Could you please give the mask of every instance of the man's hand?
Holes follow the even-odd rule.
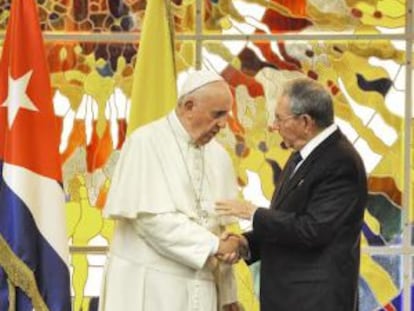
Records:
[[[238,253],[239,245],[239,237],[236,235],[229,234],[225,234],[220,237],[219,246],[217,253],[217,257],[222,256],[229,254]]]
[[[254,213],[257,208],[258,207],[247,201],[237,200],[225,200],[216,202],[215,210],[219,215],[226,216],[235,216],[244,219],[250,220]]]
[[[236,234],[228,232],[223,232],[220,238],[219,250],[216,256],[219,260],[228,264],[232,264],[237,263],[244,254],[248,253],[248,243],[246,239],[241,235]],[[233,244],[236,243],[235,249],[227,249],[230,251],[220,253],[220,244],[224,245],[229,242]]]

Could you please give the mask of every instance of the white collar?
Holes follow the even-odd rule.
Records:
[[[317,147],[338,129],[338,127],[336,124],[332,124],[326,128],[321,132],[309,141],[300,151],[300,155],[301,155],[303,160],[302,161],[306,159],[316,147]]]
[[[193,145],[192,138],[185,128],[184,127],[179,119],[175,110],[173,110],[167,117],[168,120],[174,132],[173,134],[183,143],[190,144],[188,145]]]

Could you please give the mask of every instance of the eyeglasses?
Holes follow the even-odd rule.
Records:
[[[290,119],[298,117],[298,115],[290,115],[284,118],[282,118],[277,115],[276,115],[274,120],[274,124],[281,124]]]

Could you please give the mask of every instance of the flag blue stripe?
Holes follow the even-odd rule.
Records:
[[[9,310],[8,291],[8,287],[4,270],[0,268],[0,310]],[[18,288],[16,288],[16,303],[15,310],[24,311],[31,311],[33,310],[31,302],[29,298]]]
[[[0,266],[0,310],[7,310],[9,309],[8,300],[8,290],[5,273],[3,269]]]
[[[0,177],[0,233],[7,242],[15,254],[26,263],[35,274],[39,290],[50,310],[70,311],[70,291],[68,287],[69,272],[66,264],[40,233],[32,216],[29,209],[24,203],[7,185],[3,180],[2,175]],[[31,306],[27,309],[24,294],[19,293],[17,296],[18,300],[17,305],[19,311],[31,310]],[[1,282],[0,293],[0,297],[4,297],[4,286]],[[2,164],[0,161],[0,173],[2,170]],[[49,220],[53,222],[54,218]]]

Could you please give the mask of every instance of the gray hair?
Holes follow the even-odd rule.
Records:
[[[288,82],[284,87],[282,92],[282,96],[286,96],[289,98],[291,113],[297,116],[304,114],[309,115],[315,122],[319,128],[325,128],[332,124],[334,119],[334,115],[332,98],[329,92],[321,85],[312,79],[306,78],[299,78]]]

